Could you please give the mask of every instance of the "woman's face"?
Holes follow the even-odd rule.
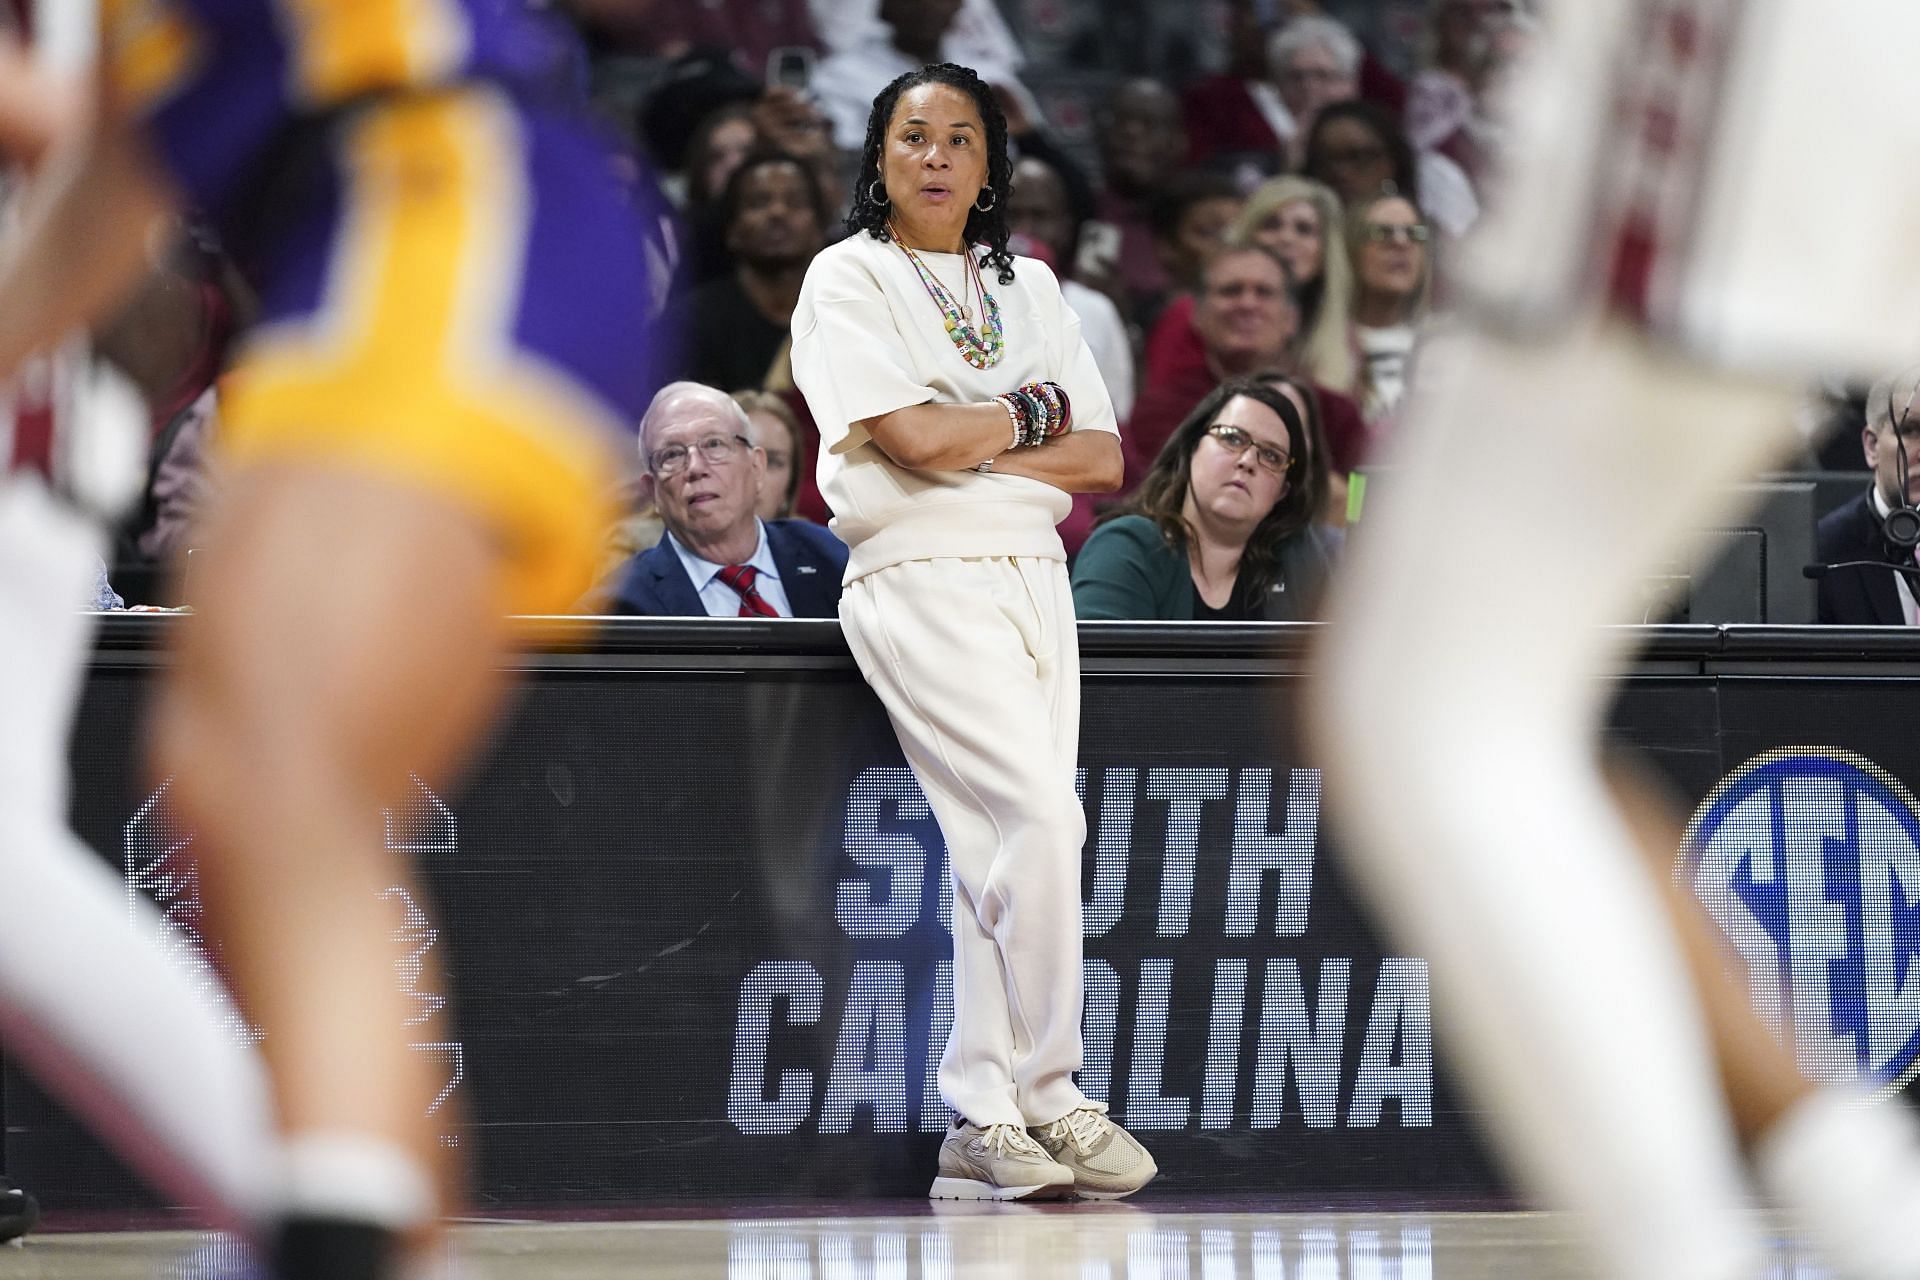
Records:
[[[748,417],[754,428],[754,438],[760,442],[766,458],[765,474],[761,481],[755,505],[756,514],[763,520],[781,519],[787,514],[784,509],[795,463],[793,438],[784,421],[776,415],[763,410],[749,412]]]
[[[1240,211],[1241,203],[1236,197],[1212,197],[1194,202],[1181,216],[1175,230],[1175,237],[1164,257],[1169,273],[1183,283],[1196,277],[1202,265],[1224,244],[1227,230]]]
[[[1273,209],[1253,230],[1253,239],[1276,254],[1285,262],[1296,285],[1305,285],[1319,278],[1323,270],[1325,253],[1324,228],[1318,207],[1311,200],[1299,199],[1285,202]]]
[[[1288,427],[1274,410],[1257,400],[1242,396],[1228,400],[1210,427],[1236,429],[1247,437],[1247,443],[1238,449],[1211,431],[1201,437],[1190,459],[1190,487],[1195,506],[1223,524],[1242,526],[1249,534],[1288,493],[1287,460],[1292,459]],[[1271,465],[1272,457],[1262,458],[1262,450],[1281,459],[1278,470]]]
[[[753,149],[757,138],[756,130],[751,122],[742,117],[726,121],[714,128],[707,140],[706,156],[701,175],[702,186],[709,198],[717,198],[735,171]]]
[[[1327,122],[1319,135],[1318,159],[1322,172],[1314,175],[1323,178],[1349,207],[1377,194],[1394,178],[1392,154],[1385,141],[1363,120],[1342,116]]]
[[[902,94],[896,105],[881,150],[882,177],[894,213],[910,228],[961,230],[987,179],[989,158],[985,127],[972,95],[947,85],[935,83],[916,86]]]
[[[1425,241],[1427,230],[1414,207],[1403,198],[1393,197],[1375,202],[1366,210],[1362,243],[1356,269],[1361,289],[1375,294],[1405,299],[1417,293],[1424,274],[1427,248]]]

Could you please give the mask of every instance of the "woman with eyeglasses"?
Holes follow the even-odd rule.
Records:
[[[1435,150],[1414,148],[1396,117],[1369,101],[1353,100],[1332,104],[1321,111],[1308,132],[1301,173],[1332,188],[1350,211],[1360,203],[1391,191],[1418,203],[1442,232],[1456,238],[1464,234],[1479,216],[1480,204],[1471,181],[1458,164]]]
[[[1356,286],[1353,310],[1353,343],[1360,362],[1355,391],[1368,427],[1380,428],[1390,420],[1405,392],[1408,370],[1420,326],[1427,313],[1432,273],[1429,228],[1416,204],[1399,195],[1381,195],[1353,207],[1345,231],[1356,270]]]
[[[1299,621],[1311,618],[1337,546],[1337,534],[1314,523],[1329,478],[1325,454],[1313,430],[1313,392],[1295,379],[1274,377],[1223,384],[1202,401],[1167,442],[1132,499],[1097,529],[1082,550],[1072,573],[1076,612],[1085,619],[1243,621]]]
[[[858,667],[881,701],[946,840],[954,897],[954,1019],[937,1082],[955,1117],[940,1151],[932,1198],[994,1200],[1131,1195],[1158,1171],[1151,1156],[1074,1083],[1082,1061],[1081,857],[1086,819],[1076,791],[1079,690],[1077,633],[1059,525],[1077,492],[1112,492],[1125,464],[1110,402],[1077,320],[1045,264],[1009,253],[1007,124],[991,90],[969,69],[941,63],[902,74],[873,103],[847,238],[813,259],[793,319],[793,375],[820,429],[819,488],[834,512],[832,528],[851,549],[839,617]]]

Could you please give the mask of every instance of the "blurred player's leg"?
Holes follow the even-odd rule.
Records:
[[[1680,808],[1644,777],[1616,765],[1609,779],[1654,874],[1659,877],[1704,1010],[1734,1126],[1754,1161],[1762,1185],[1814,1243],[1823,1260],[1844,1276],[1894,1280],[1920,1275],[1920,1242],[1912,1228],[1920,1219],[1920,1123],[1898,1102],[1872,1100],[1863,1090],[1844,1086],[1817,1087],[1800,1072],[1791,1049],[1776,1038],[1751,1007],[1749,986],[1723,935],[1690,891],[1667,874],[1683,837]]]
[[[162,948],[163,922],[145,905],[130,914],[126,884],[67,829],[66,741],[90,649],[91,619],[81,611],[106,541],[96,525],[50,496],[36,477],[0,479],[0,703],[6,728],[0,739],[0,940],[0,1022],[10,1052],[31,1065],[44,1086],[67,1102],[165,1195],[207,1210],[218,1223],[248,1229],[260,1227],[270,1209],[271,1119],[264,1075],[253,1052],[240,1041],[217,979],[187,959],[185,947]]]
[[[204,533],[199,612],[183,641],[160,740],[183,809],[200,836],[209,916],[226,945],[251,1013],[263,1030],[288,1150],[288,1218],[362,1223],[402,1235],[429,1232],[453,1182],[426,1111],[442,1083],[411,1042],[444,1038],[428,1027],[406,1026],[412,1009],[397,980],[391,909],[380,892],[410,879],[402,858],[386,849],[380,813],[407,793],[410,770],[435,786],[455,768],[497,705],[502,685],[497,549],[476,518],[413,487],[354,471],[263,464],[240,473]]]
[[[1600,330],[1534,349],[1469,337],[1405,431],[1392,497],[1363,531],[1338,596],[1318,719],[1333,799],[1352,839],[1355,868],[1391,928],[1433,961],[1436,996],[1461,1065],[1518,1169],[1548,1201],[1585,1211],[1595,1249],[1621,1277],[1740,1277],[1755,1266],[1736,1148],[1706,1031],[1662,902],[1597,766],[1597,729],[1627,637],[1603,625],[1634,618],[1642,575],[1718,515],[1715,493],[1764,465],[1791,438],[1788,397],[1773,389],[1658,359],[1623,330]]]

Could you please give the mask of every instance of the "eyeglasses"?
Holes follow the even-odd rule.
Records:
[[[1407,225],[1368,223],[1365,229],[1366,237],[1370,243],[1384,243],[1403,242],[1413,244],[1426,244],[1430,235],[1430,229],[1424,224]]]
[[[723,465],[733,460],[742,448],[752,448],[752,442],[742,435],[734,434],[709,436],[694,443],[704,461],[710,465]],[[672,443],[651,456],[649,462],[650,469],[657,478],[668,478],[684,470],[688,463],[691,451],[686,445]]]
[[[1290,454],[1259,442],[1248,432],[1238,426],[1222,423],[1208,428],[1207,434],[1215,438],[1232,454],[1243,457],[1248,449],[1254,450],[1256,459],[1260,466],[1274,474],[1284,476],[1290,474],[1293,467],[1293,460]]]
[[[1288,67],[1282,73],[1283,79],[1302,84],[1314,83],[1326,85],[1335,85],[1345,83],[1352,74],[1335,68],[1312,68]]]
[[[1349,168],[1374,165],[1386,162],[1390,158],[1387,149],[1380,145],[1329,148],[1322,153],[1322,159],[1328,167]]]

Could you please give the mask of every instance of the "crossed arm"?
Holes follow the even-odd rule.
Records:
[[[866,420],[864,425],[876,445],[897,465],[916,470],[965,470],[991,458],[994,474],[1019,475],[1049,483],[1069,493],[1116,491],[1124,480],[1124,461],[1119,438],[1109,431],[1072,431],[1038,446],[1010,449],[1011,429],[1005,408],[992,402],[974,405],[922,403]]]

